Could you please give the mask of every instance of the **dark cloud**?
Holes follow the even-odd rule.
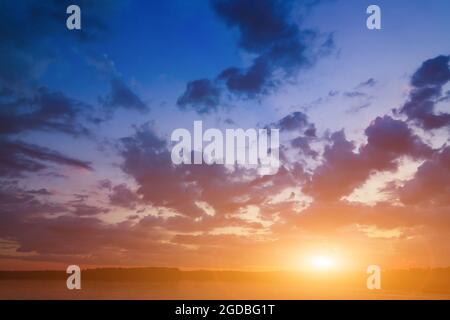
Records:
[[[450,69],[449,64],[450,56],[444,56],[442,55],[425,61],[417,71],[413,75],[411,79],[411,84],[413,88],[410,93],[408,101],[400,108],[399,112],[407,115],[408,120],[412,121],[425,129],[438,129],[450,125],[450,114],[446,113],[437,113],[434,111],[435,105],[442,97],[442,88],[450,79]]]
[[[377,81],[373,78],[369,78],[369,79],[360,83],[357,87],[358,88],[374,87],[377,83]]]
[[[103,179],[98,182],[98,185],[100,189],[105,189],[110,191],[112,188],[112,182],[108,179]]]
[[[216,224],[223,215],[235,212],[246,205],[259,204],[273,193],[279,192],[288,186],[292,186],[294,177],[285,170],[281,168],[277,174],[270,178],[259,178],[255,170],[236,167],[231,173],[224,165],[182,165],[176,166],[172,164],[169,148],[164,140],[158,137],[149,126],[144,126],[137,129],[136,133],[132,136],[122,139],[122,145],[120,151],[123,158],[122,169],[138,183],[137,194],[141,197],[143,202],[156,206],[170,208],[192,220],[197,217],[205,217],[205,212],[197,206],[196,202],[205,202],[212,206],[216,213],[213,220]]]
[[[316,140],[316,129],[314,124],[310,122],[306,114],[296,111],[284,117],[275,123],[272,124],[271,127],[279,128],[281,132],[289,133],[293,133],[298,135],[290,141],[290,147],[298,150],[301,155],[314,158],[318,157],[318,153],[312,149],[310,145],[312,141]]]
[[[219,103],[221,92],[220,90],[214,82],[207,79],[203,79],[199,80],[195,80],[188,83],[186,87],[186,90],[181,97],[177,100],[177,104],[183,109],[190,105],[197,113],[202,114],[209,113],[213,111],[216,111]]]
[[[219,80],[225,81],[227,88],[232,92],[245,94],[250,97],[252,97],[259,93],[265,93],[269,87],[272,87],[276,84],[269,79],[270,74],[270,70],[269,66],[265,60],[259,58],[249,69],[229,68],[223,71],[218,77]]]
[[[53,203],[39,201],[35,194],[31,193],[14,185],[8,185],[2,183],[2,187],[0,189],[0,216],[6,219],[16,220],[28,218],[33,215],[49,215],[63,212],[64,210],[63,206]],[[8,225],[1,223],[2,229],[7,229]]]
[[[421,140],[419,136],[415,135],[405,122],[400,120],[396,120],[388,116],[378,117],[366,128],[365,133],[367,137],[367,144],[360,148],[361,154],[365,157],[367,162],[372,164],[375,169],[380,170],[384,170],[392,168],[392,162],[401,156],[409,156],[414,159],[421,159],[426,158],[432,154],[432,149]]]
[[[369,107],[371,103],[369,102],[373,97],[367,93],[368,89],[374,87],[377,83],[375,79],[369,78],[368,80],[361,82],[352,89],[348,91],[342,92],[342,96],[347,98],[359,100],[361,104],[354,106],[350,107],[345,113],[351,114],[356,113],[360,111],[365,108]]]
[[[16,140],[14,141],[0,139],[0,176],[5,177],[9,177],[20,176],[27,172],[35,172],[43,170],[47,168],[49,163],[53,164],[70,166],[75,168],[87,170],[92,170],[90,163],[65,156],[55,151],[46,148]]]
[[[111,117],[114,111],[119,108],[138,111],[142,112],[146,112],[150,109],[147,103],[141,99],[137,93],[127,84],[120,73],[116,68],[114,61],[104,54],[100,55],[90,51],[86,56],[87,63],[97,72],[108,80],[110,84],[110,92],[105,96],[99,97],[100,104],[102,104],[107,114],[107,117]]]
[[[200,211],[193,203],[197,197],[195,187],[183,182],[184,177],[183,172],[178,172],[179,169],[173,166],[169,150],[165,141],[156,135],[148,125],[138,128],[133,136],[121,139],[121,147],[120,152],[124,160],[122,168],[125,172],[135,179],[139,186],[137,192],[142,196],[144,201],[151,203],[157,206],[165,206],[180,209],[185,205],[187,210],[180,210],[192,214],[199,214]]]
[[[93,216],[109,212],[109,208],[103,208],[80,203],[78,204],[73,204],[70,206],[74,209],[73,213],[78,216]]]
[[[54,194],[45,188],[41,188],[39,189],[27,190],[26,192],[30,194],[36,195],[40,195],[49,196]]]
[[[406,123],[400,120],[395,120],[388,116],[376,118],[365,131],[368,142],[356,150],[353,142],[347,140],[343,131],[333,133],[330,139],[331,144],[326,147],[323,156],[325,161],[314,172],[305,189],[319,201],[338,200],[342,197],[349,194],[366,180],[372,172],[378,171],[395,170],[398,166],[397,160],[401,157],[405,156],[415,159],[425,159],[432,154],[431,148],[424,144],[418,136],[413,133]]]
[[[314,125],[309,123],[307,115],[301,112],[297,111],[290,114],[286,116],[277,122],[276,125],[280,130],[281,131],[302,131],[307,127],[314,127]]]
[[[239,35],[238,45],[241,49],[255,56],[250,66],[245,68],[231,67],[224,70],[213,80],[202,79],[189,82],[184,93],[178,101],[178,106],[184,108],[189,107],[201,113],[215,111],[220,100],[220,93],[223,86],[232,94],[249,98],[266,93],[275,88],[283,78],[288,78],[294,75],[303,67],[311,65],[314,61],[310,51],[321,36],[313,30],[301,30],[296,22],[291,17],[295,1],[263,0],[255,2],[248,0],[241,1],[231,0],[212,0],[211,5],[217,16],[230,27],[238,29]],[[333,38],[329,35],[315,55],[322,55],[333,46]],[[274,77],[275,71],[281,71],[282,77]]]
[[[441,87],[445,84],[450,80],[450,73],[449,64],[450,56],[446,56],[440,55],[440,56],[430,59],[424,62],[421,66],[414,74],[411,80],[411,84],[417,88],[429,86],[437,86]]]
[[[315,159],[319,156],[318,152],[312,149],[310,145],[311,139],[307,137],[302,136],[294,138],[290,141],[291,147],[299,150],[301,154],[312,158]]]
[[[346,113],[349,114],[354,114],[360,112],[360,111],[370,107],[371,105],[370,101],[362,104],[353,106],[346,110]]]
[[[224,21],[228,26],[237,28],[239,32],[239,47],[248,52],[259,55],[248,69],[230,68],[221,73],[219,78],[226,81],[228,89],[235,92],[251,95],[261,92],[265,87],[274,85],[271,75],[274,70],[279,68],[288,74],[296,70],[301,66],[309,63],[306,53],[307,40],[316,36],[315,32],[308,30],[302,31],[291,19],[293,5],[292,1],[263,0],[256,3],[251,1],[219,0],[212,0],[212,6],[218,17]]]
[[[420,166],[415,174],[415,176],[402,187],[397,190],[401,201],[406,205],[418,205],[416,204],[426,205],[434,207],[450,205],[450,147],[445,147],[440,152],[435,154],[432,158],[426,161]]]
[[[289,41],[298,35],[299,30],[293,23],[288,20],[292,7],[292,1],[268,1],[266,0],[260,1],[256,4],[250,1],[220,0],[213,0],[211,3],[214,10],[221,19],[228,25],[232,27],[237,27],[240,33],[239,46],[251,52],[261,52],[274,43],[285,40]]]
[[[230,118],[227,118],[223,120],[224,123],[228,125],[235,126],[236,124],[234,120]]]
[[[348,91],[350,92],[345,92],[344,95],[345,97],[352,98],[357,98],[366,97],[367,95],[366,93],[358,91]]]
[[[305,191],[315,197],[317,201],[328,200],[337,200],[341,197],[351,192],[356,186],[367,178],[368,172],[359,156],[354,151],[355,146],[351,142],[347,140],[343,131],[334,133],[330,138],[331,144],[326,147],[323,155],[324,161],[322,165],[315,169],[310,181],[305,187]]]
[[[334,97],[340,94],[341,93],[337,90],[330,90],[328,94],[328,97]]]
[[[110,203],[115,206],[131,209],[135,209],[136,205],[140,200],[138,196],[134,191],[130,190],[126,184],[119,184],[121,185],[117,185],[112,188],[112,193],[109,195]]]
[[[140,97],[128,86],[124,83],[122,79],[118,78],[113,78],[111,81],[111,91],[106,97],[101,99],[102,104],[106,109],[111,110],[121,108],[140,111],[143,112],[150,110],[146,103],[142,101]]]
[[[18,247],[16,251],[19,253],[36,252],[40,258],[52,261],[60,259],[74,259],[73,255],[84,254],[94,255],[97,261],[101,260],[102,255],[106,252],[117,258],[114,253],[119,248],[126,248],[126,250],[134,250],[147,248],[155,248],[155,241],[160,239],[161,235],[155,229],[138,225],[134,227],[130,223],[108,224],[100,220],[97,215],[106,210],[81,204],[59,204],[41,200],[19,188],[13,186],[6,188],[2,185],[0,189],[0,238],[16,243]],[[15,258],[21,258],[16,254]]]
[[[20,95],[18,92],[10,91],[6,94],[0,95],[0,135],[9,134],[14,134],[25,131],[37,130],[62,132],[73,135],[83,135],[88,134],[88,129],[79,123],[79,116],[84,113],[86,115],[93,110],[91,106],[74,99],[67,97],[64,93],[51,91],[45,87],[41,87],[29,95]]]
[[[302,135],[307,138],[316,138],[316,128],[314,123],[309,122],[307,115],[300,111],[296,111],[289,114],[276,122],[271,124],[271,127],[279,128],[281,132],[294,132]]]

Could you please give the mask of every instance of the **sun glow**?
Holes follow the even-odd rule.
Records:
[[[323,255],[317,255],[319,256],[315,256],[311,257],[310,261],[310,265],[313,269],[321,271],[331,270],[335,265],[335,262],[331,257]]]

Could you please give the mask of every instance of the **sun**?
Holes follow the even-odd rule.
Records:
[[[319,255],[311,257],[310,262],[311,267],[316,270],[323,271],[330,270],[335,266],[335,262],[334,259],[329,256],[323,255]]]

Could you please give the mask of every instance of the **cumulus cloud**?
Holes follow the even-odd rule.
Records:
[[[192,81],[187,84],[186,90],[181,97],[177,100],[177,104],[182,108],[185,109],[190,106],[196,110],[199,114],[203,114],[211,112],[217,110],[220,99],[221,92],[219,88],[213,81],[206,79],[201,79]]]
[[[277,128],[283,133],[293,135],[293,138],[290,139],[288,144],[287,149],[292,149],[297,150],[303,157],[305,156],[310,157],[315,159],[319,155],[316,151],[311,148],[311,143],[316,140],[316,128],[314,124],[310,122],[307,115],[302,112],[297,111],[289,114],[284,117],[276,122],[271,124],[271,127]]]
[[[314,124],[309,122],[307,115],[301,112],[297,111],[286,116],[278,121],[274,126],[278,127],[282,131],[291,131],[304,132],[306,136],[314,137],[316,134],[316,130]]]
[[[436,103],[443,98],[442,89],[444,85],[450,81],[450,68],[449,66],[450,56],[441,55],[425,61],[413,75],[411,79],[411,83],[412,89],[409,95],[408,101],[400,108],[399,112],[406,115],[410,121],[412,121],[425,129],[438,129],[450,125],[450,114],[442,112],[438,113],[434,110]]]
[[[414,177],[403,186],[397,190],[398,193],[402,202],[407,205],[428,205],[433,207],[446,206],[450,206],[450,147],[447,146],[423,163],[418,169]]]
[[[421,141],[419,137],[413,133],[406,123],[400,120],[396,120],[388,116],[376,118],[365,131],[367,142],[356,151],[354,143],[348,140],[343,131],[333,133],[330,138],[330,144],[326,146],[323,156],[324,162],[314,172],[310,181],[307,185],[306,190],[319,200],[337,200],[353,191],[356,187],[364,182],[374,170],[379,171],[394,170],[399,166],[396,160],[404,156],[414,159],[424,159],[432,153],[431,148]]]
[[[140,199],[136,193],[128,188],[127,184],[120,184],[111,188],[112,192],[109,196],[110,203],[115,206],[131,209],[135,208]]]
[[[262,221],[273,219],[273,215],[281,210],[295,207],[295,203],[273,203],[269,202],[274,193],[279,193],[289,187],[295,186],[296,176],[282,167],[275,176],[267,177],[259,177],[254,170],[239,168],[230,171],[221,165],[215,165],[175,166],[171,163],[169,150],[165,141],[156,135],[153,129],[148,126],[138,127],[134,135],[122,139],[122,144],[120,151],[123,159],[122,168],[137,184],[136,195],[130,198],[138,196],[142,204],[150,205],[172,213],[170,217],[164,219],[154,216],[146,216],[139,221],[139,225],[150,227],[161,228],[175,232],[199,232],[208,233],[221,228],[244,228],[250,232],[259,232],[266,229]],[[253,206],[259,207],[264,204],[265,209],[254,216],[247,217],[244,213],[246,208]],[[204,207],[198,203],[206,204],[214,214],[204,212]],[[102,183],[107,189],[112,187],[108,184]],[[178,244],[177,235],[172,239]]]
[[[199,113],[204,113],[215,111],[220,100],[221,90],[225,89],[230,93],[238,96],[251,97],[266,93],[278,86],[280,79],[275,76],[275,71],[281,71],[282,77],[288,78],[296,74],[301,68],[311,65],[314,61],[310,52],[313,47],[320,37],[318,33],[309,29],[301,29],[291,16],[295,1],[264,0],[260,1],[212,0],[211,5],[218,17],[230,28],[236,28],[239,33],[238,47],[255,57],[249,67],[229,67],[219,73],[215,79],[211,80],[207,79],[195,80],[188,83],[185,91],[178,100],[178,105],[182,108],[191,108]],[[321,45],[321,53],[333,47],[333,37],[329,36]]]

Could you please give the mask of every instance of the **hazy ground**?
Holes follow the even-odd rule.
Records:
[[[303,288],[297,285],[285,283],[281,284],[239,283],[225,282],[200,282],[184,281],[173,283],[100,282],[87,281],[83,283],[82,289],[78,291],[69,291],[64,282],[53,280],[46,281],[38,280],[5,280],[0,282],[0,299],[450,299],[450,294],[439,294],[412,292],[392,292],[381,290],[377,292],[367,290],[327,290],[312,288]]]
[[[202,272],[161,271],[155,272],[150,269],[144,271],[122,270],[108,270],[82,271],[82,290],[70,290],[66,289],[66,276],[65,272],[51,273],[0,273],[0,299],[450,299],[449,273],[448,269],[437,271],[397,271],[383,274],[381,290],[368,290],[365,283],[366,275],[306,275],[278,273]]]

